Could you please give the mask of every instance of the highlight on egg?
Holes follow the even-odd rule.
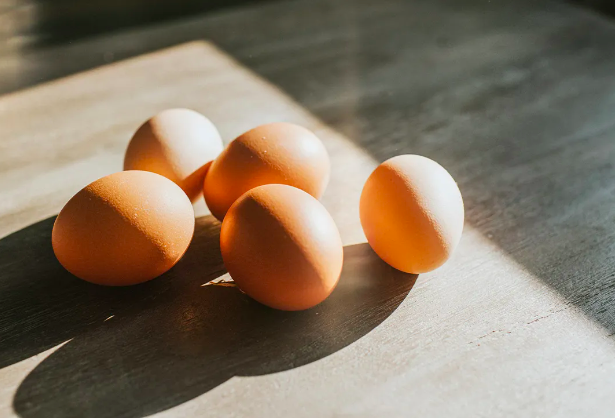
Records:
[[[230,207],[241,195],[255,187],[267,184],[283,184],[297,187],[318,199],[322,196],[328,183],[330,174],[330,162],[328,154],[323,144],[315,134],[303,127],[289,123],[270,123],[255,128],[239,136],[229,144],[212,164],[205,178],[203,189],[205,200],[209,209],[217,219],[222,220]]]
[[[200,113],[187,109],[177,108],[165,110],[157,114],[141,125],[132,138],[126,151],[124,162],[124,170],[141,170],[153,172],[168,178],[180,186],[191,200],[195,201],[202,193],[203,180],[211,162],[219,155],[223,148],[223,144],[220,135],[212,122]]]
[[[334,289],[340,277],[343,261],[343,247],[339,232],[331,216],[320,202],[308,193],[287,185],[271,184],[253,188],[243,195],[232,205],[222,223],[220,241],[223,260],[228,272],[242,291],[262,304],[281,310],[293,311],[311,308],[326,299]]]
[[[56,218],[52,233],[52,246],[57,259],[70,272],[81,279],[97,284],[115,286],[131,285],[147,281],[161,275],[175,265],[187,250],[194,232],[195,220],[192,204],[184,192],[174,183],[161,175],[144,171],[122,171],[99,179],[85,187],[69,200]]]
[[[431,159],[417,155],[400,155],[387,160],[374,170],[365,184],[360,199],[360,220],[370,246],[383,260],[396,269],[409,273],[423,273],[431,271],[439,267],[447,261],[460,241],[464,222],[464,207],[460,190],[451,175],[440,165]]]

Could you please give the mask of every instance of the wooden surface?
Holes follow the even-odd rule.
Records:
[[[163,22],[201,13],[260,2],[268,0],[158,0],[153,2],[146,0],[92,0],[84,1],[62,0],[0,0],[0,50],[66,43],[90,36],[102,34],[133,27]]]
[[[217,13],[180,22],[31,51],[6,52],[0,61],[0,147],[0,349],[0,415],[28,417],[91,416],[95,417],[276,416],[318,417],[499,416],[612,416],[615,405],[615,286],[615,25],[598,16],[564,4],[541,1],[383,1],[308,1],[273,3]],[[332,181],[323,201],[338,224],[345,244],[345,266],[339,289],[322,306],[296,315],[273,311],[253,303],[231,286],[206,282],[226,279],[217,248],[217,225],[199,202],[197,234],[188,255],[168,274],[145,285],[124,289],[100,288],[72,278],[56,263],[49,244],[53,217],[70,196],[93,179],[121,168],[122,154],[133,131],[152,113],[175,105],[202,111],[216,123],[226,141],[256,124],[277,120],[295,121],[315,130],[328,147],[333,163]],[[461,244],[453,259],[438,271],[416,277],[395,272],[377,259],[365,244],[358,220],[357,200],[364,181],[378,162],[398,153],[420,153],[443,163],[458,181],[465,199],[467,222]]]

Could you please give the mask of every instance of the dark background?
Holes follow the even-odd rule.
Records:
[[[0,44],[11,47],[46,45],[66,42],[85,37],[122,29],[190,16],[224,8],[229,8],[252,3],[264,2],[267,0],[85,0],[0,0]]]
[[[61,43],[116,30],[145,25],[204,13],[225,8],[232,8],[241,5],[270,2],[281,2],[286,0],[89,0],[85,1],[73,0],[0,0],[0,44],[3,50]],[[569,0],[607,14],[615,15],[615,3],[611,0]]]

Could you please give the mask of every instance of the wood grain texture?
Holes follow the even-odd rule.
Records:
[[[615,124],[615,26],[597,16],[563,4],[538,1],[302,1],[261,5],[3,58],[0,64],[0,96],[0,236],[0,364],[0,413],[9,416],[193,416],[401,417],[414,416],[612,416],[615,381],[615,293],[613,269],[615,250]],[[345,286],[330,304],[294,317],[283,317],[252,304],[233,288],[199,285],[224,274],[215,246],[216,226],[200,206],[199,233],[189,256],[168,275],[146,286],[115,292],[74,281],[55,262],[47,243],[53,217],[72,194],[92,179],[121,168],[121,155],[133,130],[152,113],[170,106],[193,107],[214,120],[226,141],[254,125],[275,120],[290,120],[313,128],[325,142],[333,161],[332,181],[323,201],[339,225],[346,246]],[[464,197],[468,222],[459,251],[442,269],[417,277],[394,277],[363,244],[357,213],[358,193],[376,163],[398,153],[420,153],[441,162],[456,177]],[[113,59],[119,62],[89,70]]]

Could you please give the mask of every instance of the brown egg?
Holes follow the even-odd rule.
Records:
[[[222,220],[230,207],[242,194],[255,187],[266,184],[286,184],[303,190],[318,199],[324,191],[328,183],[330,171],[330,161],[324,145],[312,132],[300,126],[288,123],[272,123],[257,127],[243,134],[234,140],[229,145],[212,164],[204,182],[204,196],[209,209],[216,218]]]
[[[199,113],[188,109],[169,109],[159,113],[144,123],[135,133],[129,144],[125,155],[124,170],[141,170],[154,172],[170,179],[180,186],[193,202],[201,195],[204,178],[210,162],[216,158],[224,148],[219,134],[215,126],[205,117]]]
[[[131,285],[152,279],[167,271],[182,257],[191,241],[195,226],[194,212],[190,201],[182,190],[170,180],[157,174],[143,171],[123,171],[102,178],[88,185],[69,200],[56,219],[52,233],[52,244],[56,257],[65,268],[79,278],[94,283],[114,286]]]
[[[383,260],[396,269],[410,273],[424,273],[435,269],[440,266],[448,259],[460,240],[464,221],[464,208],[461,194],[454,180],[444,168],[432,160],[418,155],[402,155],[390,159],[381,164],[369,177],[362,192],[360,203],[360,217],[362,226],[368,241],[373,249]]]
[[[223,259],[229,273],[241,290],[256,300],[273,308],[290,311],[307,309],[316,305],[328,297],[338,283],[343,263],[343,248],[340,236],[334,221],[320,202],[300,189],[285,185],[274,184],[253,188],[237,200],[230,209],[222,224],[220,240]]]

